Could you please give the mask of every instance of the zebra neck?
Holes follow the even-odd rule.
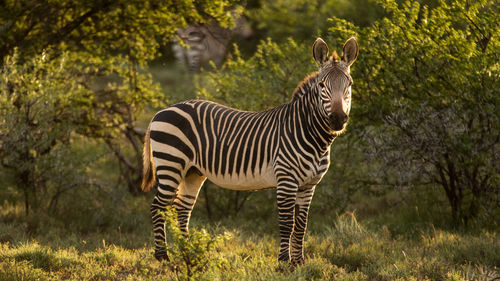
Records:
[[[290,103],[291,109],[292,111],[297,113],[297,116],[291,118],[301,119],[301,126],[304,133],[304,137],[308,139],[315,147],[318,152],[326,152],[329,148],[336,136],[335,132],[332,132],[329,126],[329,118],[321,104],[320,97],[316,84],[317,73],[309,76],[297,87],[294,93],[294,97]]]
[[[320,140],[322,140],[321,144],[326,151],[330,146],[337,135],[330,128],[330,119],[327,114],[320,100],[320,94],[316,87],[312,87],[310,92],[304,97],[311,99],[307,104],[309,105],[311,113],[311,117],[310,122],[308,128],[316,131]]]

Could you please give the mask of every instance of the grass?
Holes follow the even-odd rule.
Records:
[[[222,235],[226,237],[219,246],[210,251],[211,265],[206,270],[195,275],[195,280],[492,280],[500,277],[500,241],[497,233],[483,230],[470,233],[458,230],[423,229],[415,238],[391,233],[387,225],[359,222],[354,214],[346,213],[318,227],[306,237],[306,263],[294,270],[277,263],[278,241],[277,226],[265,232],[242,231],[240,225],[258,223],[259,219],[247,220],[243,214],[230,221],[225,219],[214,224],[195,216],[192,229],[206,228],[211,235]],[[2,221],[0,225],[0,280],[174,280],[180,277],[168,267],[153,258],[152,236],[149,223],[148,198],[137,198],[139,207],[134,209],[136,227],[120,227],[130,214],[125,214],[111,226],[84,233],[70,230],[53,218],[39,216],[41,222],[34,226],[30,226],[32,218],[23,217],[21,208],[7,204],[2,207]],[[35,227],[37,231],[25,231]],[[315,224],[313,217],[310,224]]]

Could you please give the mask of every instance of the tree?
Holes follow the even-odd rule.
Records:
[[[89,1],[76,0],[68,1],[46,0],[32,1],[23,0],[21,1],[5,1],[0,12],[0,59],[13,53],[14,49],[18,48],[21,56],[29,57],[36,54],[40,54],[44,49],[65,49],[83,51],[98,57],[107,57],[114,56],[118,53],[127,55],[141,64],[146,62],[154,57],[159,44],[171,40],[174,36],[177,29],[192,23],[202,24],[215,18],[224,28],[233,24],[232,16],[228,8],[236,3],[229,0],[208,1],[206,0],[190,1],[142,1],[138,0],[126,1],[95,0]]]
[[[376,19],[383,15],[383,10],[370,0],[325,0],[321,1],[299,0],[277,0],[275,1],[261,1],[261,6],[257,9],[250,9],[247,13],[250,18],[255,22],[256,27],[262,30],[266,36],[272,37],[275,42],[280,42],[289,37],[302,44],[315,39],[319,34],[324,35],[329,25],[327,19],[333,16],[345,19],[365,27],[370,24]]]
[[[359,37],[361,48],[359,65],[363,66],[353,73],[356,91],[361,101],[359,110],[353,110],[355,117],[365,126],[378,126],[366,137],[371,143],[371,153],[380,163],[384,181],[397,185],[413,186],[429,184],[441,186],[448,200],[454,222],[466,223],[480,215],[497,215],[500,202],[500,167],[500,126],[498,110],[500,104],[499,29],[499,12],[497,2],[488,0],[476,1],[455,0],[441,1],[433,10],[421,5],[416,1],[407,1],[400,5],[393,1],[378,1],[391,16],[376,22],[372,27],[360,28],[337,18],[333,19],[332,33],[344,36],[355,35]]]
[[[50,185],[59,185],[59,191],[65,183],[51,181],[46,170],[58,169],[56,153],[60,149],[67,151],[74,134],[104,141],[119,160],[123,175],[131,192],[138,193],[140,176],[143,132],[135,127],[136,113],[149,103],[155,104],[162,99],[158,86],[146,70],[147,63],[154,58],[160,45],[172,39],[177,29],[191,23],[203,23],[214,18],[224,26],[232,25],[232,16],[228,8],[236,3],[232,1],[109,1],[105,0],[85,1],[48,1],[6,1],[0,12],[0,64],[2,68],[0,85],[2,104],[0,124],[0,145],[1,165],[10,171],[20,189],[24,190],[26,211],[39,205],[37,196]],[[41,167],[42,159],[49,159],[51,154],[54,163]],[[124,139],[129,145],[122,145]]]

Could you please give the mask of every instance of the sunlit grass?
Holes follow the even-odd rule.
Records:
[[[241,231],[238,225],[245,224],[245,220],[238,217],[231,222],[212,224],[205,222],[204,226],[211,235],[226,235],[218,250],[211,252],[218,264],[208,268],[196,276],[196,280],[469,280],[490,280],[500,276],[498,270],[500,264],[498,234],[485,231],[472,234],[441,230],[424,231],[412,240],[401,235],[394,237],[386,226],[380,225],[378,229],[357,221],[353,213],[345,213],[324,226],[322,231],[317,231],[306,236],[305,264],[293,270],[277,263],[278,242],[277,231],[258,232]],[[37,231],[30,235],[24,234],[28,223],[1,222],[0,227],[2,241],[0,248],[0,280],[170,280],[178,278],[168,267],[153,258],[153,249],[148,216],[140,216],[136,229],[128,227],[124,229],[112,227],[84,234],[71,232],[54,222],[44,219],[44,224],[37,225]],[[196,221],[193,229],[201,229],[202,221]],[[3,205],[15,213],[16,206]],[[143,205],[147,207],[147,200],[139,200]],[[9,213],[3,209],[2,214]]]

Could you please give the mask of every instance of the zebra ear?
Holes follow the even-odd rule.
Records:
[[[351,66],[357,58],[359,50],[359,47],[355,38],[353,37],[352,37],[346,41],[343,47],[342,61],[343,61],[348,65],[346,66]]]
[[[329,50],[327,45],[321,38],[317,38],[313,45],[313,57],[316,62],[320,67],[328,60],[328,56]]]

